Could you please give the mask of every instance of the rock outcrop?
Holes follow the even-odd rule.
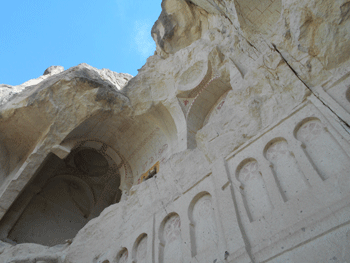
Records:
[[[156,44],[156,51],[134,77],[82,64],[62,72],[60,67],[47,69],[43,76],[16,87],[1,85],[0,102],[0,218],[0,259],[4,262],[143,262],[345,262],[349,260],[350,170],[350,96],[349,3],[345,0],[265,0],[257,1],[235,0],[162,0],[162,12],[150,32]],[[43,229],[66,229],[45,235]],[[68,244],[48,248],[66,239]]]
[[[64,67],[60,66],[51,66],[45,70],[43,75],[52,75],[60,73],[64,71]]]

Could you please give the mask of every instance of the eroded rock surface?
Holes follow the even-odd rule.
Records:
[[[162,0],[162,12],[150,32],[158,47],[136,76],[95,69],[85,64],[57,73],[58,67],[48,71],[48,75],[16,87],[1,85],[0,128],[1,134],[0,238],[9,243],[1,243],[0,260],[7,262],[83,262],[202,262],[346,262],[350,260],[349,247],[350,143],[349,2],[342,0],[263,0],[259,1],[197,0]],[[62,218],[33,209],[38,203],[53,211],[69,210],[79,222],[73,230],[79,233],[60,250],[24,243],[33,228],[36,243],[51,245],[45,235],[40,236],[40,227],[19,227],[30,221],[37,222],[40,213],[42,228],[49,225],[45,218],[61,227],[69,227],[70,214],[62,211]],[[50,194],[61,190],[66,189],[64,202]],[[22,255],[28,248],[31,252],[26,256]]]

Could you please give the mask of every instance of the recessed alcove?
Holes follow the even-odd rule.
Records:
[[[52,154],[47,157],[34,176],[4,216],[0,223],[1,240],[17,243],[35,243],[50,246],[64,243],[68,239],[72,239],[87,222],[101,213],[104,208],[119,201],[121,197],[120,182],[120,176],[117,167],[111,158],[102,151],[91,148],[79,146],[75,149],[63,160]]]
[[[228,91],[232,89],[230,81],[230,73],[222,64],[224,57],[220,50],[215,47],[210,53],[207,61],[200,61],[189,67],[184,71],[176,84],[178,91],[177,98],[185,118],[186,123],[187,141],[187,149],[193,149],[197,147],[196,136],[197,132],[205,126],[208,122],[216,108],[220,110],[225,100],[225,97]],[[217,104],[222,103],[221,106]]]
[[[118,167],[121,177],[121,187],[124,191],[128,191],[132,185],[138,183],[141,176],[158,162],[162,163],[168,158],[171,150],[180,147],[177,143],[178,139],[178,130],[173,118],[167,108],[160,103],[152,108],[148,113],[138,116],[106,116],[102,115],[90,117],[75,128],[64,140],[61,145],[71,149],[76,145],[81,144],[95,144],[94,147],[100,149],[103,144],[107,145],[106,152],[113,152],[113,157]],[[88,152],[82,156],[78,156],[77,158],[88,160],[92,158]],[[86,170],[83,166],[88,165],[89,161],[83,161],[85,164],[80,168]],[[98,170],[103,170],[103,164],[99,164]]]
[[[109,167],[108,162],[104,156],[100,154],[95,150],[91,149],[85,149],[78,151],[74,156],[74,163],[77,168],[81,171],[90,176],[101,176],[107,172]]]
[[[197,146],[195,137],[198,130],[208,123],[208,118],[217,104],[224,100],[224,95],[232,88],[230,86],[218,78],[213,80],[204,88],[199,93],[196,98],[192,103],[187,115],[187,120],[188,148],[193,149]]]

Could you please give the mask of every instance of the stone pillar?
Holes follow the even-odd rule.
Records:
[[[214,181],[216,197],[218,210],[225,243],[225,249],[219,257],[227,261],[223,262],[232,262],[238,258],[241,260],[238,262],[252,262],[252,261],[247,251],[247,245],[243,237],[244,233],[241,225],[237,216],[237,212],[236,205],[233,199],[233,193],[231,189],[231,183],[229,179],[229,174],[226,167],[225,160],[219,159],[213,164],[212,169],[213,181]]]

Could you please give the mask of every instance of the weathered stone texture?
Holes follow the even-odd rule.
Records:
[[[85,64],[60,72],[59,68],[48,70],[44,76],[15,87],[4,85],[0,86],[0,168],[0,239],[0,261],[5,262],[160,262],[346,262],[350,260],[349,247],[350,143],[349,2],[342,0],[263,0],[259,1],[227,0],[163,0],[161,14],[150,32],[157,45],[155,55],[148,58],[136,77],[93,68]],[[50,239],[39,231],[54,222],[65,230],[72,222],[68,220],[79,221],[72,229]],[[49,246],[71,234],[66,244],[50,247],[23,243],[27,240]],[[42,223],[42,227],[29,224],[29,220]],[[45,205],[44,210],[33,208],[36,204]],[[55,198],[57,192],[65,193],[63,197]],[[31,230],[36,238],[28,237]],[[56,211],[65,211],[59,217]]]

